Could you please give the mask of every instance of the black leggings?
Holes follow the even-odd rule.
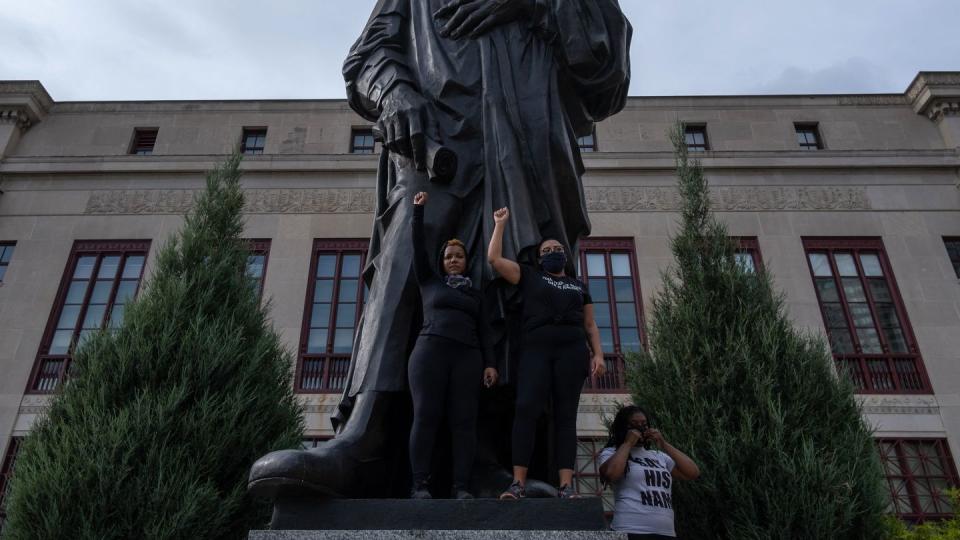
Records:
[[[556,325],[548,325],[530,332],[524,338],[523,349],[517,372],[517,394],[516,409],[512,433],[512,453],[514,466],[528,467],[535,443],[536,423],[548,400],[552,395],[556,456],[559,469],[573,469],[575,464],[577,440],[576,435],[576,421],[580,395],[588,370],[589,351],[581,328]]]
[[[453,468],[454,486],[467,489],[476,445],[476,420],[483,367],[480,349],[471,348],[456,341],[438,336],[424,335],[418,337],[408,365],[408,375],[414,408],[414,417],[409,444],[410,456],[414,485],[427,481],[430,473],[432,454],[437,433],[445,411],[447,415],[452,438]]]

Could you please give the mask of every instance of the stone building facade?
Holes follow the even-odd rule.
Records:
[[[643,322],[671,257],[667,240],[676,229],[678,203],[668,131],[675,121],[685,122],[689,147],[699,153],[710,180],[716,210],[742,244],[744,263],[772,273],[797,326],[829,336],[837,363],[855,374],[866,417],[875,428],[893,497],[892,510],[909,519],[941,515],[948,510],[938,491],[957,480],[955,456],[960,456],[960,82],[960,72],[921,72],[904,94],[657,97],[632,97],[622,113],[598,125],[593,136],[580,139],[593,235],[581,247],[580,268],[593,293],[612,375],[587,384],[579,414],[581,492],[596,491],[594,456],[603,442],[602,416],[624,399],[621,352],[643,346]],[[295,385],[306,407],[309,444],[332,435],[329,416],[339,398],[352,332],[364,298],[357,277],[372,224],[377,148],[366,124],[341,100],[126,102],[55,102],[38,82],[0,81],[0,375],[0,489],[11,471],[17,447],[69,367],[70,345],[90,330],[121,318],[124,303],[148,280],[158,249],[180,223],[207,171],[240,143],[247,155],[243,165],[248,192],[247,235],[252,241],[251,272],[262,277],[262,295],[272,300],[272,321],[297,358]]]

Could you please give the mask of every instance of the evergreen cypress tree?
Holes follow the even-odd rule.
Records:
[[[821,339],[798,332],[786,315],[782,294],[775,292],[768,272],[751,272],[736,262],[734,242],[728,237],[726,227],[711,215],[708,185],[699,163],[689,161],[681,126],[672,133],[683,205],[681,231],[671,240],[676,265],[664,274],[663,291],[655,298],[649,338],[651,353],[640,353],[629,360],[629,384],[636,403],[647,409],[670,442],[690,455],[700,466],[703,476],[695,482],[675,482],[673,498],[678,536],[691,539],[712,538],[750,539],[783,538],[879,538],[885,536],[883,479],[871,431],[863,421],[849,380],[836,377],[830,354]]]
[[[269,451],[298,446],[303,433],[302,414],[291,387],[291,359],[271,325],[246,272],[249,245],[242,238],[244,197],[239,181],[239,155],[235,155],[207,176],[207,185],[179,233],[162,248],[152,277],[136,301],[128,306],[123,323],[117,329],[100,331],[76,351],[70,377],[24,442],[13,479],[6,534],[12,539],[242,538],[248,529],[265,525],[266,509],[246,496],[246,480],[250,464]]]

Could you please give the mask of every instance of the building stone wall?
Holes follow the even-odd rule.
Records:
[[[675,120],[706,124],[711,150],[702,156],[718,214],[729,226],[731,236],[757,236],[765,268],[772,273],[797,326],[823,335],[824,327],[801,240],[811,236],[881,236],[934,391],[931,395],[861,395],[865,415],[882,436],[947,438],[955,458],[960,455],[960,287],[943,245],[944,236],[960,236],[960,120],[953,105],[960,94],[959,74],[921,74],[904,94],[837,96],[632,97],[623,113],[597,126],[597,153],[584,154],[586,195],[595,237],[631,237],[636,245],[638,277],[646,316],[672,258],[667,241],[676,230],[678,203],[668,131]],[[377,157],[350,154],[350,129],[367,125],[341,101],[54,102],[38,83],[0,81],[0,241],[18,242],[0,291],[0,457],[11,435],[24,435],[50,398],[25,391],[74,240],[151,239],[145,276],[149,276],[161,244],[179,225],[207,171],[239,143],[243,127],[267,127],[265,154],[247,157],[243,164],[249,199],[246,237],[272,239],[263,296],[272,299],[272,320],[292,351],[299,345],[312,244],[315,238],[367,238],[371,230]],[[603,436],[602,417],[627,395],[583,394],[578,428],[583,436]],[[330,435],[329,415],[340,396],[334,394],[303,394],[310,436]],[[799,150],[793,124],[798,122],[817,122],[826,148],[813,152]],[[135,128],[159,128],[152,156],[128,155]]]

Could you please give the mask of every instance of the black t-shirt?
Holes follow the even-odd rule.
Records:
[[[593,303],[584,283],[574,278],[566,276],[559,277],[550,275],[541,269],[529,265],[521,264],[521,278],[519,286],[523,300],[523,329],[525,333],[550,325],[576,327],[583,331],[584,327],[584,305]]]
[[[424,206],[415,206],[412,224],[412,230],[414,249],[414,268],[420,289],[423,307],[423,324],[419,335],[439,336],[459,342],[466,346],[481,349],[485,367],[495,367],[491,344],[489,342],[489,331],[486,311],[482,294],[470,287],[453,288],[448,286],[441,275],[431,268],[424,241]]]

